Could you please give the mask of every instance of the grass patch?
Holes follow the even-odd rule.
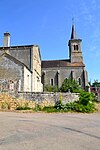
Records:
[[[26,107],[19,106],[15,109],[18,110],[32,110],[32,108],[28,107],[24,106]]]
[[[50,107],[44,107],[42,110],[42,111],[50,113],[57,112],[59,112],[59,109],[58,111],[55,107],[51,106],[48,106]]]

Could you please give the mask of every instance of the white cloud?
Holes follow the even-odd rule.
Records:
[[[88,0],[87,2],[83,0],[81,0],[81,8],[80,6],[81,9],[81,13],[82,17],[85,21],[86,24],[90,24],[94,25],[95,19],[95,17],[93,13],[92,8],[91,8],[93,4],[95,4],[94,7],[95,8],[96,7],[96,3],[95,0],[92,0],[90,5]]]
[[[88,47],[90,52],[91,52],[92,55],[96,55],[94,56],[98,58],[99,56],[100,58],[100,49],[99,51],[100,47],[99,49],[100,45],[100,24],[98,20],[99,18],[99,14],[96,13],[99,11],[99,7],[97,3],[97,0],[89,0],[87,1],[81,0],[81,6],[80,10],[81,8],[81,13],[82,19],[84,23],[84,25],[86,29],[85,28],[86,32],[86,36],[88,34],[89,47]]]
[[[92,4],[94,11],[97,7],[97,5],[96,0],[91,0],[91,4]]]

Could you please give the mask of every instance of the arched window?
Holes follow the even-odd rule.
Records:
[[[79,76],[78,80],[78,84],[81,85],[81,78]]]
[[[78,50],[78,45],[76,45],[76,50]]]
[[[74,45],[74,50],[76,50],[76,45]]]
[[[54,79],[50,79],[50,85],[53,86],[54,86]]]
[[[78,45],[74,45],[74,50],[78,50]]]

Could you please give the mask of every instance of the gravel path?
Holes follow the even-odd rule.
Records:
[[[51,114],[45,113],[25,113],[5,112],[0,112],[0,150],[100,150],[100,113],[88,114],[68,113],[55,113]]]

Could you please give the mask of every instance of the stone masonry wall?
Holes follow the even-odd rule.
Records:
[[[39,102],[39,103],[47,100],[48,101],[51,103],[54,103],[59,100],[62,100],[63,103],[73,102],[79,100],[79,94],[73,93],[63,93],[57,92],[59,93],[18,93],[17,97],[18,96],[20,98],[24,99],[31,100]]]
[[[16,108],[21,107],[29,107],[33,109],[37,109],[36,108],[38,104],[41,108],[44,108],[46,106],[54,106],[56,101],[61,100],[64,104],[66,103],[75,101],[79,99],[78,95],[70,93],[20,93],[17,95],[16,96],[12,95],[12,96],[6,93],[0,93],[0,110],[16,110]]]
[[[64,79],[68,78],[67,79],[71,78],[71,73],[73,70],[74,74],[74,78],[77,82],[79,77],[81,78],[82,86],[83,88],[84,86],[83,71],[83,67],[60,67],[58,68],[42,68],[42,73],[45,72],[45,75],[43,77],[43,81],[42,81],[45,87],[45,85],[50,85],[50,79],[53,79],[54,81],[54,85],[58,85],[59,89],[60,88],[64,80]],[[59,70],[59,76],[58,78],[57,73]]]

